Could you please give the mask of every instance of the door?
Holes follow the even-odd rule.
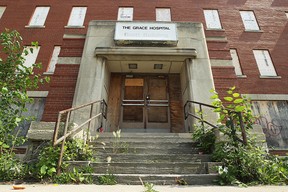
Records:
[[[125,77],[123,82],[122,103],[121,128],[127,131],[152,132],[170,132],[169,102],[167,88],[167,78],[164,76],[138,76],[140,77],[129,78]]]

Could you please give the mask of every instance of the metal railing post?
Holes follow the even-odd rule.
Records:
[[[57,172],[58,176],[61,172],[61,165],[62,163],[65,150],[65,146],[66,138],[67,138],[73,134],[80,130],[84,130],[84,128],[88,123],[88,127],[87,140],[89,139],[91,127],[93,125],[91,121],[95,120],[100,117],[103,118],[103,116],[106,120],[107,110],[107,105],[104,99],[103,100],[99,100],[91,102],[86,104],[60,111],[58,114],[58,118],[56,123],[55,126],[53,137],[53,145],[54,147],[62,142],[60,151],[59,158],[57,165]],[[69,124],[71,117],[72,112],[77,111],[75,110],[81,109],[90,106],[91,106],[90,111],[90,118],[79,125],[76,125],[73,129],[68,131]],[[63,114],[67,114],[66,119],[64,126],[64,134],[59,139],[58,137],[62,115],[65,115]],[[93,114],[93,109],[95,105],[96,104],[100,104],[100,107],[102,111],[94,115]],[[82,139],[85,139],[84,135]]]
[[[243,117],[241,112],[238,112],[239,121],[242,135],[243,143],[245,145],[247,145],[248,141],[247,140],[247,136],[243,121]]]
[[[63,139],[60,151],[60,155],[58,160],[57,169],[57,175],[60,175],[61,171],[61,166],[62,162],[65,149],[66,136],[65,138],[64,136],[64,141]],[[63,135],[65,136],[67,134],[69,122],[71,111],[69,111],[66,118],[64,129],[64,133]]]
[[[59,112],[57,121],[55,125],[53,137],[53,141],[52,142],[53,146],[57,145],[55,144],[58,136],[59,129],[61,117],[61,115]]]
[[[199,104],[200,115],[202,128],[203,129],[203,133],[205,133],[204,124],[204,119],[202,110],[202,106],[203,105]]]
[[[90,140],[89,139],[91,127],[91,123],[92,125],[91,121],[89,121],[88,126],[87,134],[86,141]],[[91,103],[90,114],[89,118],[91,119],[93,115],[94,102],[92,105]]]

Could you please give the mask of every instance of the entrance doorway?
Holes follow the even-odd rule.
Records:
[[[121,116],[121,128],[125,131],[131,131],[144,132],[170,132],[170,119],[169,108],[168,85],[167,76],[160,75],[162,76],[132,76],[134,77],[125,76],[123,80]]]

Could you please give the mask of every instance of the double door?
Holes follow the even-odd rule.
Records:
[[[129,130],[135,130],[140,132],[144,130],[149,132],[149,130],[153,131],[166,132],[170,132],[169,102],[168,96],[167,85],[167,77],[163,76],[140,76],[132,78],[125,77],[123,81],[122,99],[121,116],[121,129]]]

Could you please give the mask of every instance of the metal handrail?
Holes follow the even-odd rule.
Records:
[[[195,101],[191,101],[189,100],[185,103],[184,108],[184,112],[185,120],[190,116],[191,116],[196,119],[197,119],[201,122],[203,129],[204,127],[204,123],[214,128],[218,128],[217,126],[205,120],[204,119],[202,106],[204,106],[212,109],[216,109],[217,107],[207,104]],[[241,112],[237,112],[226,109],[228,112],[231,124],[231,132],[233,135],[234,139],[240,141],[245,145],[247,145],[247,136],[246,131],[244,126],[243,117]],[[241,129],[242,140],[237,137],[236,135],[236,131],[234,125],[234,120],[231,114],[233,113],[237,114],[239,120],[239,124]],[[189,106],[191,104],[198,104],[199,106],[199,111],[200,117],[190,112],[187,108],[188,104]]]
[[[88,124],[87,137],[87,141],[89,138],[89,134],[91,127],[92,123],[91,125],[92,120],[94,120],[99,117],[107,118],[107,104],[103,98],[103,100],[99,100],[82,105],[64,110],[63,110],[58,113],[58,117],[55,126],[53,138],[53,142],[52,143],[54,147],[62,142],[59,158],[57,166],[57,174],[60,174],[61,170],[61,164],[62,164],[65,145],[66,139],[70,136],[79,131],[83,130],[84,126]],[[71,116],[71,113],[77,110],[81,109],[85,107],[89,107],[90,105],[90,114],[88,119],[84,122],[79,125],[78,125],[68,132],[68,128]],[[66,119],[64,125],[64,131],[63,135],[59,139],[58,137],[61,121],[63,115],[66,115]],[[96,104],[100,105],[100,112],[94,115],[93,116],[93,111],[94,107]]]

